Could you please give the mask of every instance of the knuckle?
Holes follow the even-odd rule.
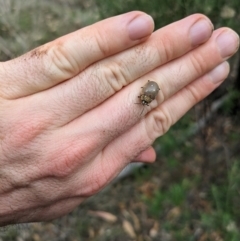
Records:
[[[95,145],[91,142],[85,141],[82,145],[77,141],[71,140],[73,141],[68,141],[67,145],[66,142],[62,144],[56,145],[56,140],[54,146],[57,146],[57,149],[54,150],[52,154],[47,158],[52,161],[51,162],[48,167],[47,167],[54,176],[59,178],[63,178],[68,177],[74,173],[77,169],[80,166],[85,164],[89,159],[89,155],[94,152]]]
[[[206,70],[206,61],[201,54],[195,54],[197,53],[190,55],[190,61],[194,69],[199,76],[203,75],[203,74]]]
[[[162,35],[160,40],[160,44],[158,43],[156,43],[156,48],[154,48],[158,50],[158,52],[157,52],[161,63],[163,63],[167,62],[171,60],[175,57],[174,54],[174,50],[178,48],[175,48],[175,43],[171,38],[166,35]],[[161,46],[161,48],[158,47]]]
[[[66,47],[61,41],[62,40],[56,40],[51,46],[48,51],[48,53],[52,63],[51,70],[56,73],[53,73],[56,75],[60,70],[61,75],[65,74],[64,75],[65,78],[70,77],[78,73],[80,69],[79,68],[78,62],[74,54],[69,54],[69,52]],[[54,67],[56,68],[54,71]]]
[[[9,192],[12,190],[29,187],[31,182],[30,177],[24,171],[24,167],[23,169],[20,165],[16,165],[18,170],[12,170],[9,168],[2,167],[1,174],[1,181],[6,185],[1,186],[0,191],[1,192]]]
[[[170,113],[166,108],[162,107],[161,107],[159,111],[153,116],[154,119],[152,129],[153,127],[153,133],[156,133],[162,135],[166,133],[169,129],[173,123],[173,121]]]
[[[113,90],[113,94],[114,93],[118,91],[124,86],[127,84],[127,80],[125,74],[125,68],[122,64],[114,62],[109,65],[111,66],[104,66],[102,69],[102,76],[109,88]]]
[[[10,146],[11,148],[15,150],[28,145],[29,144],[40,134],[45,126],[41,123],[39,122],[35,122],[34,120],[30,120],[23,123],[23,121],[18,121],[11,123],[7,125],[9,128],[3,127],[3,129],[8,130],[8,135],[6,135],[2,138],[2,142],[6,143],[6,146]]]
[[[99,192],[103,187],[103,183],[100,179],[95,177],[95,178],[91,180],[93,181],[91,181],[89,186],[90,188],[85,191],[84,196],[91,196]]]
[[[94,36],[95,37],[94,40],[97,47],[98,45],[98,48],[100,52],[103,56],[109,56],[107,55],[111,54],[111,50],[110,46],[112,45],[109,44],[108,37],[107,38],[108,34],[109,33],[104,32],[102,28],[100,31],[96,27],[95,32],[96,32]]]
[[[127,77],[125,76],[126,70],[124,66],[120,62],[111,61],[111,63],[96,63],[84,71],[84,73],[78,76],[78,80],[73,91],[75,92],[78,96],[80,92],[82,96],[87,99],[91,99],[91,103],[86,103],[82,108],[89,108],[90,105],[98,104],[106,99],[106,96],[110,96],[118,91],[127,84]],[[75,101],[75,99],[71,99],[71,103]],[[78,104],[80,103],[75,103]]]
[[[44,143],[43,141],[46,128],[47,130],[48,123],[46,119],[38,115],[39,114],[29,115],[27,112],[20,108],[11,108],[10,107],[11,111],[5,111],[5,118],[0,120],[0,148],[2,152],[0,159],[3,160],[3,158],[12,160],[13,161],[19,160],[20,158],[24,160],[29,160],[31,157],[35,159],[40,154],[41,150],[40,146]],[[26,112],[26,115],[21,114]]]
[[[92,172],[92,170],[88,173],[89,177],[88,179],[87,177],[88,182],[83,189],[82,191],[81,189],[81,195],[87,196],[91,196],[99,192],[109,181],[110,177],[107,176],[109,176],[106,172],[102,165],[98,165],[99,169],[97,171],[93,171],[97,169],[94,169],[94,167]]]
[[[185,89],[187,93],[186,92],[186,96],[188,96],[187,100],[191,102],[195,103],[199,102],[202,98],[201,92],[192,86],[186,86]]]
[[[81,159],[80,155],[76,153],[73,151],[69,151],[62,153],[61,151],[57,153],[55,153],[55,158],[51,158],[53,165],[50,167],[48,167],[50,171],[55,177],[60,178],[64,178],[69,176],[73,173],[76,168],[76,163],[77,163],[79,159]]]

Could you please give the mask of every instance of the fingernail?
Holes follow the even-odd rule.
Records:
[[[205,42],[205,41],[209,39],[212,33],[213,29],[213,25],[209,21],[205,19],[202,19],[197,22],[191,27],[190,34],[192,41],[192,43],[193,47],[194,47]]]
[[[153,25],[153,20],[151,16],[144,14],[140,15],[139,15],[130,22],[128,26],[129,36],[131,40],[137,40],[148,36],[152,33],[154,24]]]
[[[234,54],[237,50],[239,46],[239,37],[235,32],[231,30],[228,30],[223,32],[217,37],[216,41],[218,45],[222,58],[226,58]]]
[[[210,72],[208,74],[210,78],[210,79],[214,84],[218,84],[222,82],[227,76],[227,75],[229,72],[229,67],[230,69],[228,62],[226,62],[226,61],[222,63],[216,67]]]

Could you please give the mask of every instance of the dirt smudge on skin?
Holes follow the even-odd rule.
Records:
[[[39,58],[45,55],[47,55],[48,51],[48,49],[46,45],[45,45],[38,47],[34,49],[31,51],[30,50],[29,56],[30,54],[30,58]]]

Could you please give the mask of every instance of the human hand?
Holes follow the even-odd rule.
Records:
[[[162,135],[192,107],[219,86],[229,73],[229,67],[225,60],[235,53],[238,47],[238,36],[230,29],[222,28],[212,32],[212,25],[205,16],[198,14],[190,16],[156,31],[148,38],[153,29],[153,22],[150,17],[140,12],[133,12],[107,19],[46,44],[16,59],[0,64],[0,216],[0,225],[24,222],[50,220],[70,212],[86,198],[97,192],[108,183],[131,161],[153,162],[155,158],[155,151],[150,147],[155,138]],[[136,105],[141,88],[149,80],[156,81],[161,89],[156,99],[146,108],[140,117],[142,105]]]

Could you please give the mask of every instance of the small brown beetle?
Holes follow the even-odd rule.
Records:
[[[149,106],[149,105],[156,97],[160,89],[157,83],[153,81],[148,80],[148,81],[142,88],[142,92],[140,96],[137,97],[140,98],[141,102],[141,103],[144,107],[145,105]],[[142,110],[141,115],[143,111],[144,110]]]

